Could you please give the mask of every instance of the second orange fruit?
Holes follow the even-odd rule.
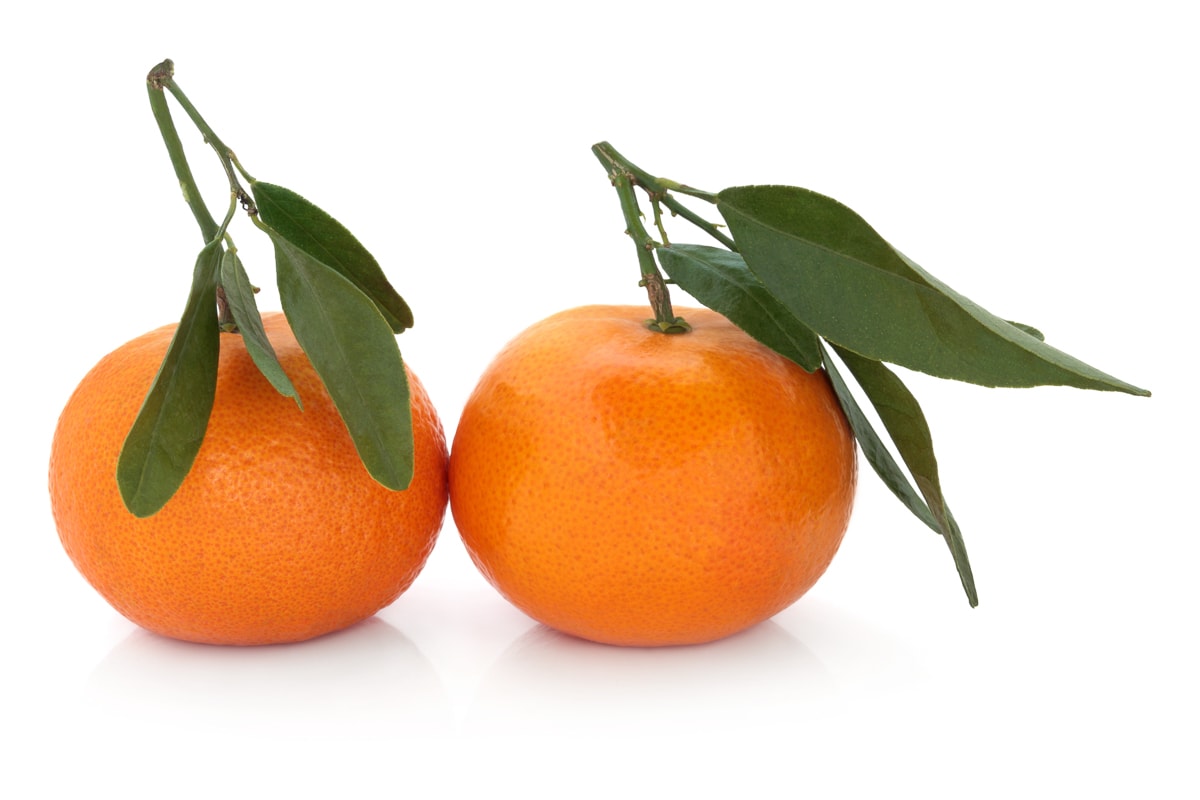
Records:
[[[763,346],[714,311],[681,309],[693,331],[671,336],[647,330],[641,307],[593,306],[564,311],[529,328],[501,350],[469,398],[458,425],[450,461],[451,511],[470,555],[489,581],[517,607],[544,624],[583,638],[611,644],[645,646],[699,643],[722,638],[769,618],[797,600],[826,571],[848,524],[856,482],[855,442],[824,372],[809,373]]]
[[[303,408],[277,392],[258,371],[238,334],[223,334],[215,402],[203,444],[183,485],[159,513],[138,519],[123,506],[115,477],[120,449],[170,342],[176,326],[165,326],[126,343],[100,361],[78,386],[60,417],[52,448],[49,491],[61,542],[80,572],[116,609],[137,624],[166,636],[200,643],[245,645],[295,642],[338,630],[368,617],[396,599],[414,581],[430,553],[443,520],[447,497],[447,453],[440,418],[418,379],[409,372],[415,448],[413,482],[405,492],[389,491],[374,481],[360,461],[345,424],[282,314],[272,313],[262,319],[280,361],[301,395]]]

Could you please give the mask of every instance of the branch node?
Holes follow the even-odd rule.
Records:
[[[174,65],[172,59],[166,59],[151,69],[147,76],[147,81],[151,88],[160,91],[163,89],[166,83],[172,80],[174,72]]]

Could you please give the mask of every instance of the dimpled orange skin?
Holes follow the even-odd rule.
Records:
[[[117,456],[170,341],[175,325],[162,327],[124,345],[100,361],[78,386],[61,415],[52,446],[49,492],[62,544],[81,573],[118,611],[137,624],[165,636],[201,643],[251,645],[300,641],[340,629],[367,618],[397,598],[413,581],[426,561],[443,521],[447,498],[447,450],[441,423],[421,384],[410,371],[415,447],[415,477],[406,492],[390,492],[368,475],[330,398],[280,313],[264,315],[265,328],[283,366],[301,396],[303,407],[277,393],[255,368],[238,334],[222,334],[216,399],[205,438],[192,469],[174,497],[156,515],[140,520],[124,508],[115,479]]]
[[[755,625],[789,606],[810,588],[830,563],[848,525],[856,483],[855,443],[824,372],[809,373],[750,338],[723,317],[706,309],[676,309],[694,329],[680,336],[648,331],[641,307],[593,306],[564,311],[531,327],[506,346],[483,375],[461,415],[451,453],[451,511],[469,553],[488,580],[517,607],[544,624],[582,638],[617,645],[644,646],[691,644],[716,640]]]

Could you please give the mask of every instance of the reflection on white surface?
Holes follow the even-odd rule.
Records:
[[[684,734],[712,727],[714,722],[757,722],[796,720],[797,711],[815,704],[828,704],[836,695],[835,682],[824,664],[802,643],[775,622],[766,622],[738,635],[713,643],[688,647],[630,648],[602,645],[571,637],[539,625],[514,640],[487,672],[462,727],[466,735],[506,732],[510,734],[611,733],[621,731],[636,735]]]
[[[431,663],[407,637],[383,620],[373,618],[343,631],[298,644],[242,648],[209,646],[176,641],[138,630],[119,643],[93,671],[86,688],[86,702],[98,721],[119,717],[127,724],[162,730],[210,728],[224,735],[300,738],[330,737],[349,738],[392,736],[409,731],[423,733],[451,730],[452,716],[446,693]]]

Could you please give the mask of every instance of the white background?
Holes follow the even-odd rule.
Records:
[[[433,796],[518,790],[532,796],[968,796],[1196,796],[1197,713],[1194,356],[1198,210],[1195,26],[1183,3],[944,3],[425,3],[416,8],[341,0],[336,3],[14,5],[0,31],[5,302],[2,603],[0,794],[13,797],[80,796],[107,787],[131,797]],[[474,380],[500,345],[523,327],[559,309],[590,302],[643,302],[615,196],[588,147],[605,138],[649,171],[710,189],[767,181],[805,186],[843,200],[931,272],[993,311],[1041,327],[1053,344],[1156,394],[1151,400],[1065,389],[996,390],[911,378],[932,426],[947,490],[971,549],[982,605],[968,608],[944,545],[896,504],[866,467],[847,541],[824,579],[796,605],[746,634],[706,647],[630,651],[574,641],[543,629],[506,604],[473,569],[449,520],[427,567],[409,592],[367,624],[305,645],[237,650],[190,645],[154,638],[121,619],[77,574],[56,540],[44,477],[54,422],[74,385],[100,356],[141,332],[179,317],[200,237],[179,194],[145,97],[143,75],[164,56],[176,60],[178,82],[254,175],[298,190],[345,222],[379,259],[418,316],[400,346],[439,406],[449,434]],[[233,229],[266,308],[275,308],[270,252],[245,222]],[[196,172],[222,209],[221,170],[177,112]],[[677,239],[704,241],[676,223]]]

